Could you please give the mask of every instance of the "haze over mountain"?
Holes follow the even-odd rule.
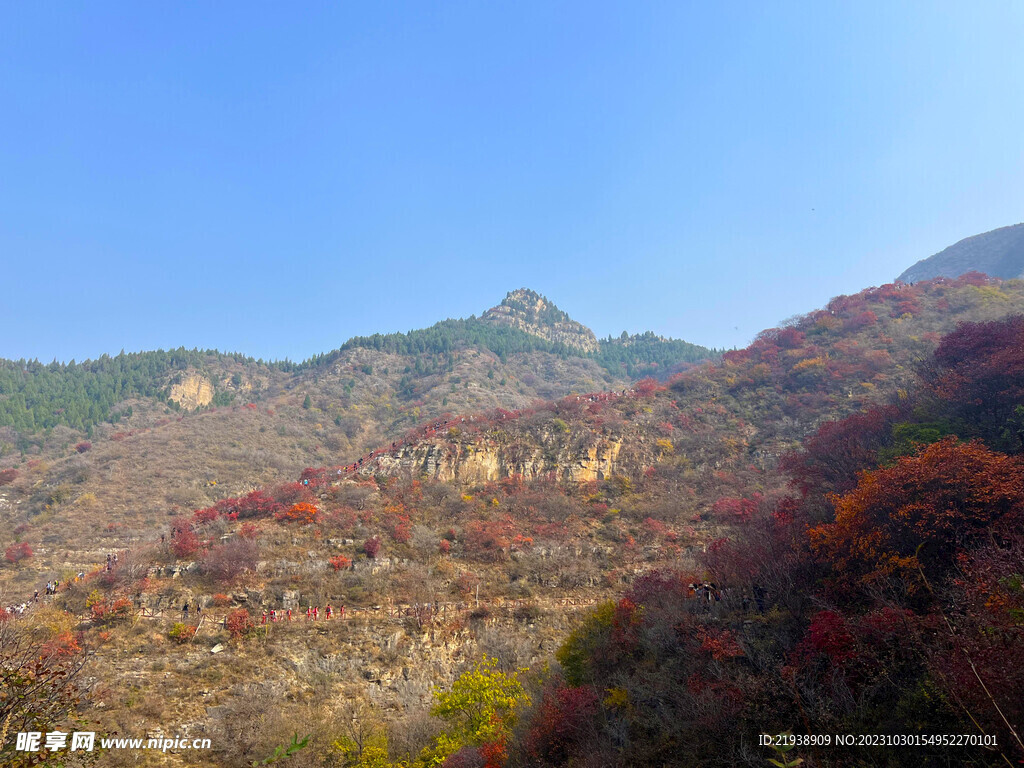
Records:
[[[915,282],[940,277],[954,278],[971,271],[980,272],[1003,279],[1011,279],[1024,276],[1024,224],[1015,224],[965,238],[935,254],[918,262],[899,275],[898,280],[904,282]]]

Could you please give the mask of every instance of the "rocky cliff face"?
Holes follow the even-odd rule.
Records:
[[[169,399],[176,402],[183,408],[189,410],[208,405],[212,402],[214,394],[213,386],[208,378],[195,373],[184,374],[181,381],[171,385]]]
[[[445,482],[476,484],[496,481],[516,475],[531,479],[547,476],[566,482],[582,482],[601,481],[617,474],[633,474],[638,462],[635,456],[625,457],[622,439],[600,438],[588,445],[573,447],[550,440],[535,444],[519,442],[503,444],[487,441],[464,445],[447,442],[426,442],[398,450],[394,453],[375,457],[362,468],[361,474],[379,474],[410,479],[424,477]]]
[[[523,288],[509,293],[500,305],[485,312],[482,319],[497,324],[512,326],[532,335],[590,353],[598,351],[599,347],[596,336],[589,328],[575,321],[542,296],[533,291]]]

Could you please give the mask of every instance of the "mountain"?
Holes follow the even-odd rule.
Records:
[[[40,534],[60,539],[60,530],[90,525],[100,513],[121,531],[150,530],[165,515],[205,506],[260,486],[294,479],[305,467],[349,463],[373,448],[399,440],[422,423],[456,414],[517,410],[574,393],[626,389],[635,380],[654,374],[662,378],[717,355],[710,349],[648,333],[597,341],[593,333],[537,294],[526,290],[512,291],[500,305],[478,317],[442,321],[426,329],[351,339],[338,349],[300,363],[259,361],[242,355],[187,349],[104,356],[94,361],[43,364],[37,361],[0,361],[0,471],[11,469],[31,480],[30,492],[12,496],[18,515],[38,522]],[[80,540],[82,557],[100,543],[87,537]]]
[[[783,327],[765,330],[750,346],[670,378],[622,384],[597,362],[602,350],[661,349],[665,341],[653,336],[600,341],[593,356],[567,354],[564,340],[544,339],[500,320],[447,321],[431,330],[364,341],[289,370],[214,355],[193,359],[174,392],[196,401],[221,391],[235,393],[232,405],[176,411],[164,401],[139,395],[114,408],[119,424],[98,423],[88,447],[65,425],[26,439],[0,461],[0,591],[18,601],[57,575],[61,592],[10,625],[60,647],[47,658],[84,661],[90,689],[83,712],[101,733],[184,733],[213,739],[210,764],[245,767],[309,732],[312,747],[288,762],[297,765],[439,765],[421,751],[437,741],[436,688],[446,688],[483,656],[532,686],[537,722],[524,734],[542,746],[564,712],[601,721],[563,732],[592,737],[613,765],[673,765],[680,746],[745,750],[723,734],[701,742],[703,729],[741,731],[732,712],[750,705],[750,733],[768,716],[776,733],[801,716],[787,688],[771,695],[775,679],[742,689],[719,686],[714,674],[744,675],[808,657],[780,586],[795,570],[770,528],[755,542],[763,548],[739,563],[723,538],[747,521],[763,519],[791,489],[789,468],[780,460],[825,422],[898,402],[921,423],[893,425],[884,460],[958,416],[918,409],[910,396],[944,336],[965,320],[986,321],[1024,312],[1024,284],[968,275],[960,279],[886,285],[838,298]],[[556,310],[514,299],[507,313],[530,326],[568,328]],[[708,561],[730,600],[715,606],[686,598],[686,583],[709,579]],[[753,572],[781,573],[757,599],[757,611],[738,594]],[[653,617],[668,615],[656,632],[624,602],[607,603],[624,590]],[[859,456],[857,444],[820,451],[827,466]],[[313,605],[348,610],[328,623],[300,616]],[[593,692],[577,687],[591,668],[604,675]],[[682,609],[660,597],[678,585]],[[527,758],[509,765],[577,764]],[[564,391],[570,376],[596,386]],[[545,687],[565,673],[574,689]],[[741,764],[730,757],[681,764]],[[120,563],[103,568],[109,552],[120,552]],[[858,732],[853,722],[842,719],[838,732]],[[628,759],[615,763],[613,751],[629,747]],[[540,402],[534,394],[546,388],[559,393]],[[803,697],[833,689],[816,683]],[[477,672],[478,684],[502,679]]]
[[[664,377],[687,365],[715,357],[716,351],[692,344],[647,334],[599,342],[593,333],[536,292],[522,289],[510,292],[500,304],[486,311],[481,318],[445,320],[423,330],[352,338],[336,350],[296,364],[289,361],[265,363],[242,355],[184,349],[103,356],[94,361],[43,364],[38,361],[0,360],[0,427],[8,426],[25,435],[60,426],[86,431],[103,422],[116,423],[122,418],[126,401],[137,398],[185,410],[254,402],[273,390],[293,388],[354,367],[370,376],[375,362],[381,363],[375,376],[388,377],[397,363],[398,397],[405,400],[419,400],[426,387],[424,381],[439,372],[452,373],[456,359],[472,355],[497,358],[498,367],[536,352],[589,370],[582,378],[595,377],[607,384],[650,375]],[[545,377],[550,385],[521,395],[547,397],[585,385],[578,374],[569,374],[562,382],[554,370]],[[504,403],[499,401],[475,403],[481,408]],[[492,364],[487,375],[492,379],[498,370]],[[357,389],[357,382],[349,379],[348,390]]]
[[[956,278],[972,270],[1003,279],[1012,279],[1024,276],[1024,224],[1016,224],[966,238],[925,259],[918,262],[903,272],[897,279],[902,282],[911,283],[938,277]]]
[[[482,320],[498,326],[504,326],[517,328],[531,335],[587,353],[596,353],[599,348],[597,339],[590,329],[575,321],[540,294],[524,288],[510,292],[500,304],[484,313]]]

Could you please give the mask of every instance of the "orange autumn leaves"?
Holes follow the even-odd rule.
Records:
[[[312,524],[316,519],[319,511],[314,504],[306,502],[298,502],[286,509],[275,513],[275,519],[280,522],[285,523],[296,523],[302,525]]]
[[[810,529],[811,547],[820,559],[831,563],[837,575],[861,586],[879,585],[898,578],[911,593],[925,587],[919,571],[930,577],[942,575],[952,566],[957,550],[983,535],[997,535],[1024,523],[1024,460],[992,451],[977,442],[959,443],[952,437],[930,445],[915,455],[899,459],[894,465],[861,474],[857,486],[845,495],[831,497],[836,511],[835,521]]]

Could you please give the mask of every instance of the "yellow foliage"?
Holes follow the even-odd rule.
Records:
[[[393,763],[388,760],[388,745],[387,736],[383,731],[372,735],[360,745],[346,735],[335,740],[332,744],[332,748],[342,756],[345,768],[403,768],[404,762]]]
[[[70,614],[50,605],[43,605],[28,615],[24,621],[28,623],[30,628],[35,636],[42,639],[50,639],[71,632],[75,625],[75,618]]]
[[[656,444],[659,454],[666,456],[673,455],[675,451],[672,441],[666,438],[661,438],[656,441]]]
[[[818,356],[820,357],[809,358],[802,360],[793,366],[793,371],[798,372],[808,371],[813,368],[815,373],[816,372],[824,369],[826,362],[825,358]]]
[[[629,694],[625,689],[619,688],[608,689],[608,696],[604,699],[603,703],[606,707],[611,708],[624,709],[628,707],[629,703]]]
[[[97,498],[93,492],[85,492],[76,499],[75,504],[86,509],[91,509],[95,508],[98,502]]]
[[[485,658],[457,678],[448,691],[437,689],[433,691],[434,703],[430,714],[448,723],[448,729],[436,738],[434,746],[424,750],[417,762],[421,765],[430,766],[442,764],[447,757],[465,746],[475,746],[507,736],[516,723],[519,710],[530,705],[530,699],[518,677],[525,669],[509,673],[501,672],[497,667],[497,660]]]
[[[998,287],[989,285],[991,286],[969,286],[969,289],[974,295],[978,299],[984,304],[994,301],[1004,301],[1009,299],[1009,296]]]

